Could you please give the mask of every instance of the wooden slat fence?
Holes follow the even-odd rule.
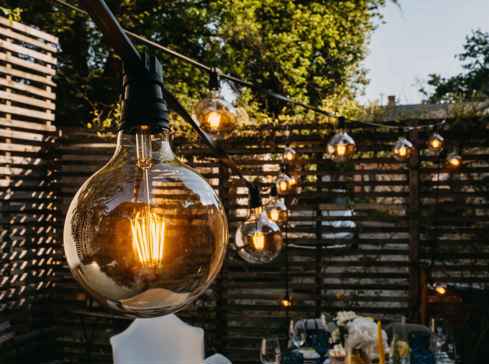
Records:
[[[487,269],[489,257],[487,239],[489,212],[487,184],[489,152],[489,130],[483,121],[467,120],[462,123],[451,122],[452,128],[445,134],[450,148],[459,147],[465,159],[464,167],[458,172],[449,174],[444,171],[436,157],[424,150],[408,163],[401,163],[391,158],[390,151],[400,132],[356,129],[351,132],[359,146],[359,152],[353,161],[345,164],[336,164],[324,157],[325,144],[332,132],[329,128],[309,124],[290,126],[288,139],[283,127],[265,126],[260,136],[251,130],[226,141],[226,148],[239,163],[249,180],[278,175],[281,151],[287,142],[294,146],[304,162],[302,177],[304,190],[292,211],[287,231],[289,245],[290,286],[297,306],[287,315],[292,318],[316,317],[322,312],[334,313],[338,310],[354,310],[366,315],[392,320],[404,315],[416,317],[419,300],[419,267],[432,265],[434,276],[445,282],[473,284],[484,288],[488,279]],[[277,305],[285,290],[285,267],[283,255],[269,265],[257,266],[246,264],[230,247],[224,270],[207,295],[191,308],[181,313],[182,318],[206,329],[206,345],[209,352],[220,351],[239,364],[257,363],[258,340],[265,335],[286,335],[287,314]],[[57,272],[57,301],[61,315],[59,342],[64,349],[64,357],[73,362],[110,363],[111,355],[108,338],[126,327],[130,322],[102,310],[83,293],[63,265]],[[82,130],[64,130],[59,152],[61,156],[60,179],[62,201],[61,210],[65,211],[73,195],[85,179],[103,165],[113,152],[114,138],[101,138]],[[175,141],[175,147],[182,159],[200,171],[220,193],[228,212],[233,244],[235,227],[245,218],[247,211],[247,192],[243,185],[215,160],[207,157],[208,151],[204,148]],[[428,133],[412,134],[422,150]],[[331,248],[342,241],[352,245],[348,250],[340,251]],[[353,216],[339,217],[333,215],[335,211],[352,211]],[[343,220],[346,224],[334,227],[331,223]]]
[[[325,125],[307,124],[285,126],[267,125],[251,128],[225,141],[225,147],[240,164],[249,179],[262,178],[268,184],[279,172],[280,154],[286,144],[291,144],[299,153],[304,164],[301,174],[303,191],[293,208],[287,225],[289,284],[296,304],[289,313],[277,305],[285,290],[285,254],[269,265],[255,266],[244,263],[230,247],[223,271],[216,282],[198,302],[180,314],[184,319],[205,329],[207,352],[223,352],[238,364],[258,363],[258,341],[265,335],[286,335],[287,318],[317,317],[321,313],[350,310],[388,320],[398,319],[400,315],[418,316],[420,296],[419,276],[422,269],[429,269],[436,281],[487,289],[489,258],[489,127],[485,120],[451,120],[449,130],[444,133],[450,148],[458,147],[466,161],[460,172],[446,173],[438,159],[422,147],[429,134],[412,132],[410,138],[417,143],[421,152],[405,164],[394,160],[389,153],[400,132],[355,127],[351,133],[359,145],[359,152],[351,163],[337,164],[324,157],[325,144],[334,131]],[[54,114],[57,39],[36,29],[0,18],[0,363],[39,363],[58,358],[69,363],[112,363],[109,338],[129,325],[131,321],[100,308],[73,280],[65,262],[62,241],[64,213],[72,197],[83,181],[104,164],[113,152],[115,138],[98,136],[83,130],[58,130],[53,126]],[[208,157],[208,150],[197,143],[186,144],[177,139],[175,146],[179,156],[202,173],[220,194],[229,215],[232,245],[236,226],[247,217],[247,192],[242,183],[214,159]],[[339,243],[348,246],[341,251],[336,248]],[[50,337],[56,340],[56,346],[50,346]]]
[[[43,351],[49,350],[46,332],[52,327],[46,303],[53,279],[55,263],[54,250],[59,244],[56,228],[56,182],[54,178],[55,159],[52,146],[56,139],[56,130],[53,125],[55,108],[55,84],[52,79],[55,73],[58,44],[57,38],[31,27],[0,17],[0,253],[0,326],[4,329],[0,343],[0,362],[33,362],[44,359]]]

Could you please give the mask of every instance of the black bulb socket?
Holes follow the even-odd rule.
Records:
[[[139,126],[144,125],[150,128],[150,133],[157,133],[169,129],[169,122],[167,106],[164,95],[164,87],[163,68],[158,58],[145,52],[138,67],[124,67],[123,84],[123,96],[122,121],[121,130],[127,133],[134,134],[137,130]]]

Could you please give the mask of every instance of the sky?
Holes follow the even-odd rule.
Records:
[[[474,29],[489,31],[489,0],[399,0],[401,8],[391,3],[384,9],[384,21],[373,34],[369,47],[369,54],[363,65],[368,71],[369,84],[366,89],[366,95],[358,98],[363,103],[376,100],[386,103],[388,95],[396,95],[399,104],[417,104],[423,99],[418,90],[430,73],[437,73],[447,77],[461,72],[461,65],[454,55],[461,53],[466,36]]]

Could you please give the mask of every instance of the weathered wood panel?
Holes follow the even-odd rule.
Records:
[[[275,176],[279,173],[280,155],[286,142],[291,143],[305,162],[301,175],[304,189],[296,205],[292,208],[287,236],[289,244],[289,285],[296,303],[288,316],[293,318],[314,317],[320,312],[348,309],[389,320],[396,319],[401,315],[416,316],[416,280],[419,264],[426,264],[432,252],[435,256],[433,275],[447,282],[486,285],[489,280],[486,268],[489,257],[489,250],[485,235],[489,219],[489,201],[480,198],[485,176],[489,174],[487,163],[489,152],[489,132],[478,121],[467,121],[471,127],[447,131],[446,135],[451,147],[465,141],[462,150],[466,162],[460,172],[449,175],[443,184],[433,177],[441,170],[433,163],[439,159],[424,150],[420,151],[419,162],[401,163],[390,157],[390,149],[400,133],[354,129],[352,133],[361,151],[352,162],[338,165],[324,157],[325,144],[332,132],[312,125],[292,125],[290,139],[285,138],[279,126],[274,132],[258,136],[252,133],[226,141],[226,146],[250,180],[260,177]],[[266,266],[252,266],[243,261],[230,248],[223,272],[205,299],[180,314],[193,323],[205,327],[208,351],[218,350],[226,354],[237,364],[257,363],[257,346],[261,335],[286,335],[286,313],[277,305],[285,290],[284,255]],[[57,303],[70,313],[59,328],[66,334],[59,338],[67,357],[81,363],[89,350],[92,362],[109,363],[111,359],[108,338],[129,325],[128,321],[111,315],[90,301],[73,280],[65,265],[57,270]],[[112,155],[114,139],[109,137],[101,138],[80,130],[70,130],[63,133],[60,148],[60,185],[64,212],[73,195],[86,178],[102,166]],[[190,146],[174,141],[178,154],[207,178],[220,194],[227,209],[231,230],[231,245],[237,224],[245,219],[247,211],[247,192],[243,185],[215,160],[207,157],[207,149],[194,143]],[[354,247],[338,253],[331,249],[342,237]],[[434,252],[429,250],[435,228],[444,247]],[[337,217],[329,213],[336,210],[353,211],[353,216]],[[73,319],[84,323],[88,334],[72,326]],[[353,224],[333,228],[331,221],[345,221]],[[447,210],[461,206],[464,212],[461,216]],[[476,254],[467,248],[468,244],[483,248]],[[94,319],[100,314],[106,315],[107,323]],[[431,223],[436,210],[436,229]],[[422,141],[427,135],[417,136]]]
[[[10,330],[4,334],[3,339],[9,337],[10,350],[3,346],[0,352],[0,362],[11,363],[29,362],[36,363],[49,358],[49,350],[47,330],[53,325],[47,303],[53,284],[54,272],[57,262],[52,253],[58,245],[56,228],[54,224],[58,218],[56,208],[56,182],[53,177],[55,160],[52,149],[56,136],[56,129],[52,124],[54,120],[55,102],[54,83],[51,78],[55,73],[57,38],[35,29],[0,17],[0,253],[0,317],[2,322],[9,325]]]

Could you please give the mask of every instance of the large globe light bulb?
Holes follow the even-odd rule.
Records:
[[[84,183],[75,196],[68,210],[64,231],[64,248],[69,266],[76,280],[101,303],[129,316],[140,317],[154,317],[178,311],[196,299],[212,282],[222,267],[228,241],[228,224],[222,204],[211,186],[198,174],[175,158],[168,140],[168,131],[152,134],[149,127],[143,125],[133,134],[119,132],[117,139],[117,147],[111,160]]]

